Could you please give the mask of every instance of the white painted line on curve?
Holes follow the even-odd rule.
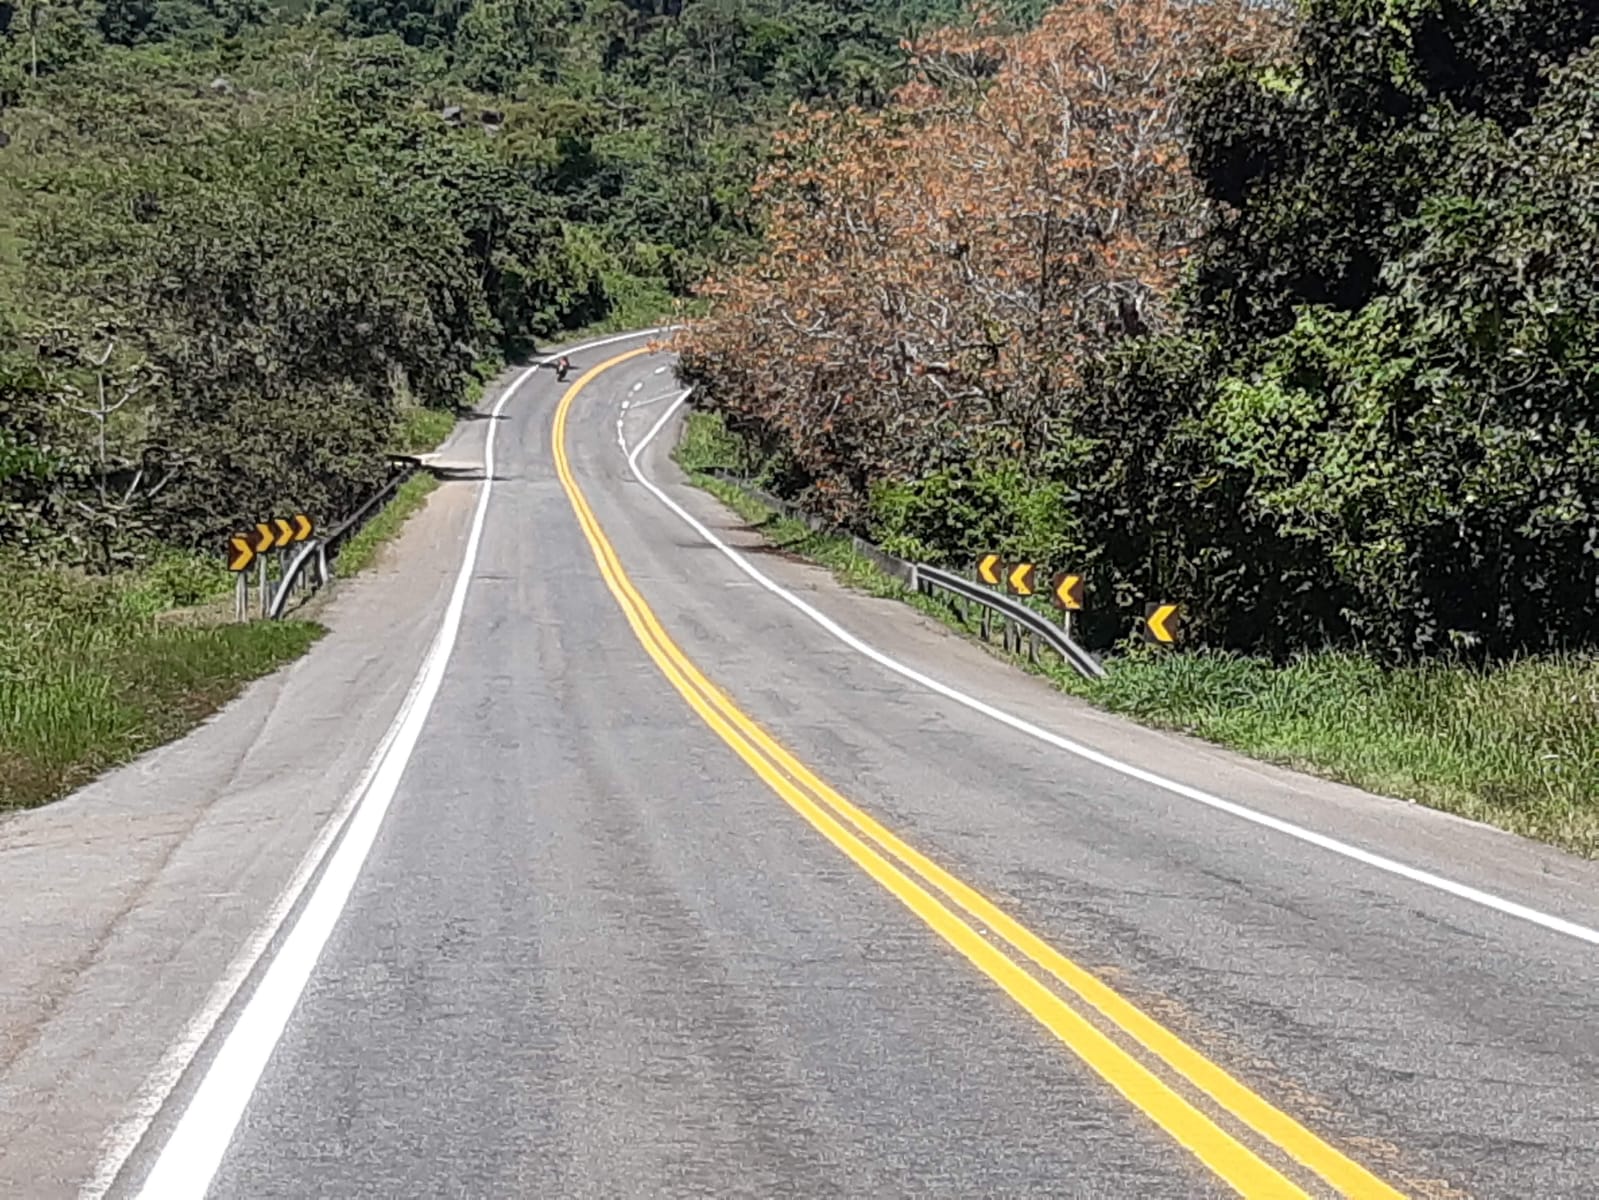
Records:
[[[651,398],[647,400],[640,400],[631,402],[630,406],[633,411],[656,404],[664,400],[668,400],[680,395],[680,391],[672,391]],[[624,402],[624,408],[629,408],[628,404]]]
[[[893,672],[1008,727],[1114,772],[1363,864],[1494,911],[1594,945],[1599,945],[1599,929],[1591,928],[1386,857],[1132,765],[1061,736],[931,678],[867,644],[802,599],[772,581],[672,499],[639,469],[638,458],[692,392],[692,387],[678,396],[627,456],[628,467],[636,479],[660,501],[757,584],[791,605],[840,641]]]

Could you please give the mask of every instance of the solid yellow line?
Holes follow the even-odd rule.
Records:
[[[827,803],[889,853],[942,892],[959,907],[1052,976],[1251,1129],[1266,1138],[1344,1194],[1374,1200],[1404,1200],[1403,1195],[1255,1093],[976,891],[913,849],[813,775],[774,741],[769,753],[805,787],[825,794]]]
[[[1346,1195],[1377,1200],[1404,1200],[1403,1194],[1340,1152],[1226,1072],[976,891],[912,848],[816,776],[749,717],[683,656],[683,664],[690,679],[747,734],[753,742],[794,780],[969,914],[1043,969],[1234,1116]],[[649,613],[641,596],[628,585],[632,600]],[[610,554],[618,573],[621,569],[611,549]]]
[[[976,917],[1246,1122],[1350,1195],[1390,1197],[1398,1194],[1269,1105],[982,897],[900,841],[813,775],[712,685],[677,648],[631,583],[572,476],[564,445],[565,419],[578,392],[598,373],[643,352],[648,348],[623,354],[593,369],[573,384],[557,410],[554,441],[558,472],[605,579],[642,644],[688,702],[766,782],[840,848],[972,961],[1125,1095],[1222,1177],[1246,1195],[1301,1196],[1305,1194],[1210,1121],[926,892],[822,810],[773,767],[777,765],[850,822]]]
[[[600,365],[573,384],[557,411],[553,436],[557,471],[606,582],[644,648],[693,709],[776,792],[834,844],[1002,988],[1111,1085],[1243,1196],[1309,1200],[1305,1193],[1208,1118],[964,922],[784,777],[739,729],[749,720],[735,709],[719,712],[690,680],[697,672],[665,633],[624,572],[573,477],[564,449],[565,423],[572,399],[595,374],[642,351],[634,351]]]
[[[612,547],[599,536],[631,602],[645,613],[645,620],[681,660],[684,674],[776,765],[810,793],[987,928],[1056,979],[1171,1068],[1246,1125],[1346,1195],[1373,1200],[1405,1200],[1403,1194],[1343,1154],[1219,1067],[982,895],[904,842],[810,771],[704,675],[677,649],[624,573]]]

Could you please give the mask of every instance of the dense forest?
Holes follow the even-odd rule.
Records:
[[[348,512],[381,478],[394,430],[416,406],[452,408],[500,365],[566,329],[650,321],[696,290],[712,314],[684,340],[685,377],[749,444],[770,485],[906,554],[958,563],[987,548],[1087,572],[1098,612],[1118,629],[1146,597],[1181,598],[1194,633],[1215,644],[1285,652],[1302,645],[1361,644],[1396,656],[1463,650],[1499,653],[1586,643],[1599,606],[1599,447],[1596,436],[1599,215],[1599,9],[1573,0],[1305,0],[1299,6],[1143,0],[961,11],[951,0],[608,0],[263,4],[251,0],[34,0],[0,3],[0,553],[105,573],[172,546],[212,549],[227,530],[272,509]]]
[[[1065,0],[1031,30],[1007,30],[989,21],[916,39],[910,81],[881,112],[820,107],[780,135],[759,185],[765,243],[751,265],[721,272],[706,292],[715,309],[683,338],[684,375],[745,445],[767,484],[906,555],[967,566],[984,549],[1085,572],[1101,633],[1124,633],[1145,599],[1184,601],[1192,635],[1213,645],[1284,654],[1301,647],[1361,646],[1389,657],[1507,654],[1593,644],[1599,607],[1599,8],[1583,0],[1306,0],[1295,6],[1172,0]]]
[[[268,6],[255,0],[0,0],[0,553],[103,572],[137,563],[162,546],[218,548],[226,531],[284,508],[335,517],[352,509],[383,475],[391,432],[413,406],[453,407],[499,365],[565,329],[657,319],[711,267],[743,258],[759,239],[749,189],[770,134],[796,101],[879,107],[903,78],[903,37],[954,12],[888,0],[823,3],[782,0],[493,0],[437,5],[398,0]]]

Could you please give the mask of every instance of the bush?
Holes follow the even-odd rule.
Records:
[[[1095,601],[1084,630],[1105,637],[1150,599],[1181,600],[1190,639],[1282,659],[1303,648],[1358,645],[1388,660],[1576,649],[1599,642],[1599,150],[1599,9],[1570,0],[1387,3],[1311,0],[1290,48],[1276,47],[1258,10],[1235,14],[1126,5],[1094,50],[1111,55],[1092,108],[1056,103],[1091,56],[1079,42],[1102,14],[1064,6],[1033,35],[923,47],[927,76],[888,119],[814,114],[774,149],[772,219],[762,262],[710,288],[718,309],[684,341],[684,377],[767,457],[777,450],[797,466],[788,493],[912,556],[966,564],[986,549],[1082,568]],[[1179,102],[1186,124],[1151,131],[1150,164],[1121,154],[1122,105],[1154,104],[1153,94]],[[1148,66],[1158,84],[1121,95],[1114,82],[1168,39],[1117,40],[1145,22],[1197,34]],[[1026,169],[946,170],[980,152],[991,165],[1030,145]],[[1175,293],[1166,268],[1187,249],[1195,251]],[[1099,218],[1124,202],[1113,240]],[[1225,27],[1201,63],[1203,35]]]
[[[904,558],[962,568],[986,552],[1001,553],[1008,558],[1064,568],[1081,562],[1083,551],[1079,523],[1074,513],[1073,496],[1060,481],[1034,479],[1018,462],[979,464],[969,469],[947,469],[908,483],[880,482],[872,489],[869,512],[872,537],[885,549]]]

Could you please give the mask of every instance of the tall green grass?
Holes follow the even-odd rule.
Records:
[[[1050,659],[1033,668],[1067,691],[1146,724],[1191,734],[1257,758],[1482,821],[1586,855],[1599,858],[1599,658],[1569,656],[1533,658],[1486,668],[1448,662],[1392,669],[1357,654],[1328,652],[1304,656],[1285,666],[1235,655],[1171,652],[1135,646],[1107,662],[1107,679],[1088,681]],[[676,455],[694,483],[712,493],[776,546],[826,566],[846,585],[901,599],[969,634],[974,629],[945,604],[909,592],[856,552],[847,538],[812,532],[802,523],[781,516],[737,485],[705,473],[717,469],[746,470],[742,449],[713,414],[690,413]]]
[[[718,471],[728,471],[747,476],[753,473],[754,466],[743,441],[727,429],[721,415],[691,410],[686,413],[679,440],[673,451],[673,457],[685,471],[694,474]]]
[[[422,454],[436,449],[453,431],[457,418],[453,412],[419,407],[413,407],[406,410],[399,421],[392,440],[394,452],[401,454]]]
[[[1599,856],[1599,661],[1566,656],[1526,659],[1489,668],[1447,663],[1389,669],[1359,655],[1329,652],[1302,657],[1285,667],[1233,655],[1136,653],[1111,662],[1105,681],[1067,680],[1068,688],[1107,708],[1157,726],[1178,729],[1260,758],[1498,825],[1591,856]]]
[[[245,683],[300,655],[322,631],[313,625],[287,622],[188,626],[158,619],[175,598],[192,601],[212,594],[210,565],[193,559],[187,567],[175,556],[146,571],[110,580],[8,565],[0,574],[0,811],[46,802],[188,729],[235,695]]]

